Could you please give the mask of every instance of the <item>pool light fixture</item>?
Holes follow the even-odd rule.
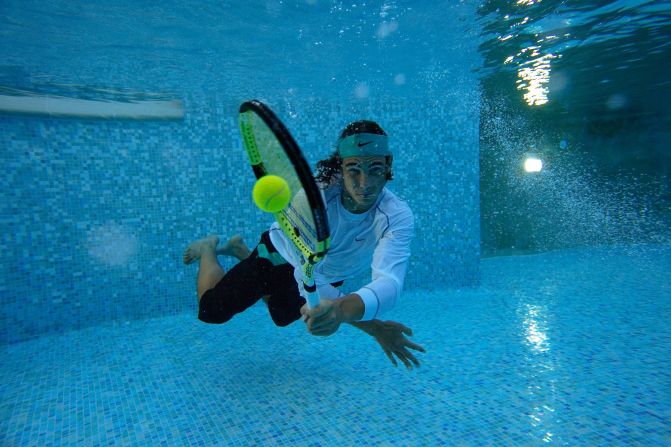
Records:
[[[536,172],[540,172],[542,169],[543,165],[542,161],[538,158],[532,156],[528,156],[524,162],[524,167],[525,171],[529,173]]]

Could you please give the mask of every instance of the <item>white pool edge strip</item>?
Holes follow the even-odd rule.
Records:
[[[100,101],[70,98],[43,96],[30,96],[26,97],[16,96],[0,95],[0,113],[21,114],[60,117],[71,117],[107,119],[160,120],[174,120],[183,119],[184,111],[181,101],[177,100],[165,101],[119,102]]]

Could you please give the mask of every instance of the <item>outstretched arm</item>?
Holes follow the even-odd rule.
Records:
[[[300,309],[308,330],[312,335],[327,336],[336,332],[342,323],[348,323],[374,337],[393,364],[397,366],[395,355],[410,369],[412,368],[411,361],[419,368],[419,361],[409,352],[408,348],[422,352],[426,352],[424,348],[406,339],[403,334],[412,336],[412,330],[400,323],[392,321],[383,321],[377,320],[357,321],[363,313],[363,304],[358,294],[350,294],[334,300],[322,299],[319,306],[309,310],[306,304]]]

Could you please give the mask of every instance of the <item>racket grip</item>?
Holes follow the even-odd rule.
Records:
[[[307,292],[307,300],[308,308],[311,309],[317,307],[320,303],[320,299],[319,295],[317,291],[313,291],[315,292]]]
[[[318,306],[320,302],[319,294],[315,283],[313,277],[313,272],[314,264],[307,262],[303,262],[303,283],[304,289],[306,293],[306,299],[309,310]]]
[[[307,277],[307,281],[304,280],[303,284],[306,295],[306,299],[309,309],[315,308],[319,305],[320,301],[319,293],[315,284],[311,277]]]

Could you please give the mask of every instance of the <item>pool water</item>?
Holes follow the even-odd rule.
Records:
[[[671,89],[671,0],[471,0],[348,2],[333,0],[165,1],[4,0],[0,5],[0,295],[0,446],[514,446],[671,446],[671,226]],[[425,348],[419,369],[395,368],[374,340],[349,325],[327,338],[309,336],[302,322],[276,328],[262,303],[222,325],[207,325],[197,320],[196,265],[184,266],[180,256],[190,241],[215,232],[225,238],[240,233],[251,246],[273,220],[250,203],[253,180],[242,146],[236,119],[240,102],[254,98],[265,101],[289,128],[311,165],[330,154],[339,131],[351,120],[376,119],[389,134],[394,157],[392,191],[408,202],[415,215],[416,231],[405,289],[395,309],[381,318],[401,322],[415,331],[411,339]],[[524,171],[525,160],[535,160],[535,172]]]
[[[352,327],[342,328],[335,337],[311,338],[300,321],[285,328],[275,328],[264,307],[256,306],[222,326],[201,324],[193,313],[155,319],[112,323],[3,347],[0,437],[2,445],[40,446],[73,445],[188,445],[423,446],[427,445],[566,446],[659,446],[671,443],[671,356],[671,282],[671,246],[638,246],[559,251],[527,256],[489,258],[483,261],[480,289],[408,291],[393,318],[413,328],[413,340],[426,348],[426,354],[416,354],[422,366],[412,370],[393,366],[372,339]]]

